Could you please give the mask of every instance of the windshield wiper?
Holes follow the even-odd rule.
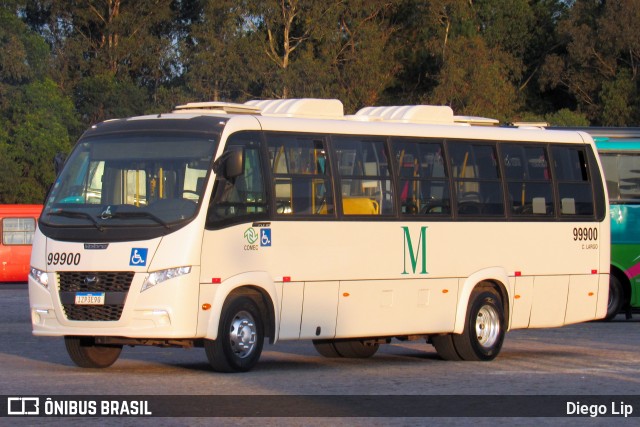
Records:
[[[145,211],[129,212],[119,212],[114,211],[113,213],[109,212],[108,216],[103,214],[102,219],[121,218],[147,218],[153,220],[168,229],[170,228],[169,224],[160,218],[153,214]]]
[[[85,212],[77,211],[72,211],[60,209],[52,210],[46,213],[49,216],[60,216],[72,218],[79,218],[86,219],[90,220],[95,227],[101,232],[104,231],[104,227],[99,224],[93,216]]]

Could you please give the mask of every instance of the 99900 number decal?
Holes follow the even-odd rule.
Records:
[[[598,240],[598,228],[582,227],[573,228],[573,241],[594,241]]]
[[[47,265],[79,265],[81,257],[81,253],[59,253],[49,253],[47,256]]]

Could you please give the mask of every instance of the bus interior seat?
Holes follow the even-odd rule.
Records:
[[[534,197],[532,200],[532,213],[535,214],[547,214],[547,212],[546,201],[544,197]]]
[[[561,200],[562,210],[562,214],[569,215],[574,215],[576,214],[576,210],[575,199],[573,198],[564,198]]]
[[[344,214],[351,215],[378,215],[380,211],[378,202],[369,198],[365,197],[343,197],[343,210]]]

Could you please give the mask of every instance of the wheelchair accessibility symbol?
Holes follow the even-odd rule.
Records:
[[[262,228],[264,229],[260,229],[260,246],[271,246],[271,229],[269,228]]]
[[[148,250],[147,248],[132,248],[129,266],[146,266]]]

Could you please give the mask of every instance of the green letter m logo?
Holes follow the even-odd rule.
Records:
[[[406,267],[407,251],[408,249],[411,266],[411,269],[414,275],[418,266],[418,259],[421,258],[421,270],[418,274],[428,274],[426,270],[426,226],[422,226],[420,230],[420,235],[417,246],[417,248],[414,252],[414,248],[409,231],[407,226],[400,227],[404,230],[404,270],[402,274],[409,274]]]

